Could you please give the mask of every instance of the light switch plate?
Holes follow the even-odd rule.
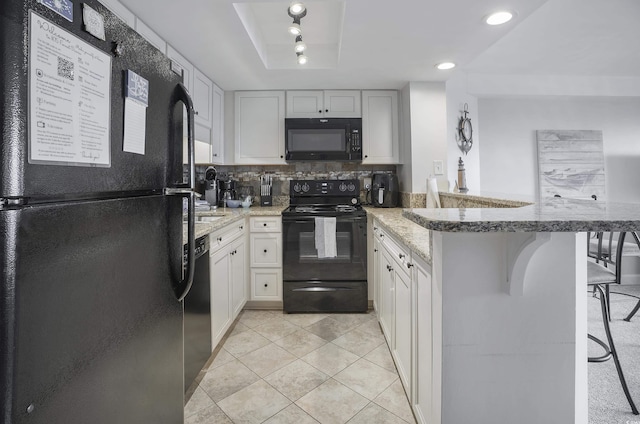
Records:
[[[434,175],[443,175],[443,161],[441,160],[434,160],[433,163],[433,169]]]

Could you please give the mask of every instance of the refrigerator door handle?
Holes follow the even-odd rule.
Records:
[[[193,102],[187,90],[183,84],[179,83],[177,86],[177,92],[178,100],[183,102],[187,111],[188,145],[188,159],[189,179],[188,186],[172,189],[166,189],[164,194],[171,195],[176,195],[188,197],[188,206],[187,210],[188,216],[187,222],[188,228],[187,235],[187,260],[185,276],[176,290],[176,296],[180,302],[184,299],[192,287],[195,268],[195,200],[196,196],[195,187],[195,156],[194,133],[194,109]]]

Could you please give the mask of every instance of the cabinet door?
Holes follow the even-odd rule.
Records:
[[[262,91],[258,92],[235,92],[235,164],[286,164],[284,157],[284,91]]]
[[[415,292],[416,304],[415,312],[414,377],[415,387],[412,401],[414,412],[419,423],[440,422],[440,405],[438,396],[440,380],[440,367],[435,360],[434,349],[434,338],[437,334],[433,318],[434,310],[434,300],[431,274],[429,265],[415,258],[413,259],[414,267]]]
[[[210,273],[211,295],[212,344],[214,347],[218,344],[231,322],[230,293],[229,294],[230,278],[230,248],[226,247],[210,255]]]
[[[398,96],[397,91],[362,91],[362,129],[363,164],[393,164],[399,162],[398,110]]]
[[[395,294],[395,284],[393,276],[393,261],[385,249],[383,248],[381,252],[380,260],[380,268],[381,309],[380,322],[381,326],[390,349],[394,350],[394,334]]]
[[[195,164],[207,164],[211,163],[211,129],[203,126],[196,122],[195,127],[195,139],[194,143],[195,147]],[[185,128],[185,133],[183,137],[183,164],[188,164],[188,148],[186,130]]]
[[[224,164],[224,92],[221,88],[214,84],[213,86],[212,109],[212,144],[211,142],[212,158],[211,163],[216,164]]]
[[[393,268],[395,287],[395,302],[394,307],[395,313],[394,328],[395,340],[394,347],[392,352],[394,357],[400,378],[410,399],[411,397],[411,373],[412,319],[412,299],[411,280],[408,274],[405,274],[404,270],[397,270],[400,265],[396,262]]]
[[[286,91],[286,118],[318,118],[324,116],[323,101],[323,92],[318,90],[316,91]]]
[[[131,12],[117,0],[101,0],[101,3],[105,6],[114,14],[124,22],[131,28],[135,29],[136,25],[136,19],[135,15]]]
[[[279,268],[251,268],[251,274],[252,300],[282,300],[282,292],[281,288],[282,282],[282,270]]]
[[[282,235],[278,233],[257,233],[250,235],[251,255],[251,267],[281,267],[282,261],[282,254],[281,241]]]
[[[155,47],[159,50],[164,54],[166,54],[166,42],[159,36],[149,27],[142,21],[138,18],[136,18],[136,25],[135,30],[141,35]]]
[[[193,75],[193,86],[192,99],[194,104],[195,114],[195,121],[204,127],[211,128],[212,120],[212,109],[213,87],[213,82],[202,73],[198,69],[194,68]]]
[[[360,91],[354,90],[326,90],[324,93],[324,107],[323,111],[325,117],[340,118],[359,118],[362,116],[361,103],[361,95]]]
[[[231,289],[232,321],[239,314],[247,300],[246,289],[246,271],[247,267],[246,246],[245,236],[240,238],[240,239],[231,245],[230,260],[231,258]]]

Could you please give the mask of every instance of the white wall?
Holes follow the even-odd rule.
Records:
[[[479,120],[482,127],[482,148],[480,152],[480,176],[483,191],[537,196],[537,150],[535,131],[542,129],[603,130],[607,200],[614,201],[640,203],[640,98],[586,97],[558,97],[528,98],[520,99],[496,98],[482,98],[478,100]]]
[[[452,190],[457,179],[458,159],[461,156],[465,164],[467,187],[473,192],[481,191],[480,163],[480,126],[478,122],[478,100],[475,96],[468,94],[466,74],[459,72],[451,77],[446,84],[446,93],[447,103],[446,107],[447,121],[447,165],[448,171],[445,175],[449,182]],[[473,142],[471,150],[465,156],[457,145],[458,133],[458,122],[463,113],[465,102],[468,106],[468,116],[472,121],[473,134],[472,138]],[[440,184],[439,189],[444,190]]]

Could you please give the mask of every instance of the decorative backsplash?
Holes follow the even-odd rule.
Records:
[[[224,165],[215,166],[219,180],[231,179],[237,181],[237,187],[253,187],[253,196],[259,196],[260,176],[268,174],[273,178],[273,205],[288,205],[289,197],[289,180],[294,179],[360,179],[362,202],[365,198],[364,178],[369,177],[375,172],[383,172],[396,173],[396,165],[366,165],[350,163],[330,162],[300,162],[295,164],[285,165],[254,166],[246,165]],[[196,181],[204,180],[205,169],[209,166],[196,166]]]

